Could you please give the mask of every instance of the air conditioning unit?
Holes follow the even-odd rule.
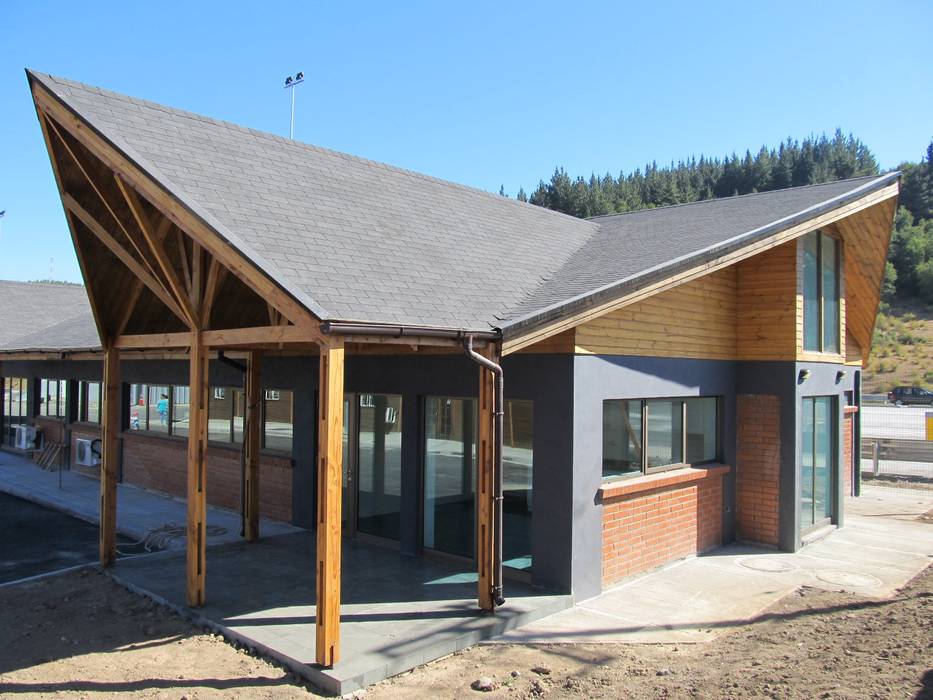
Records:
[[[100,465],[100,457],[94,447],[94,440],[90,439],[76,439],[76,461],[78,465],[90,467],[94,467]]]
[[[14,443],[15,447],[22,450],[30,450],[35,449],[36,433],[36,427],[29,425],[21,424],[15,426]]]

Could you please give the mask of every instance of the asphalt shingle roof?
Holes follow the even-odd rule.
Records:
[[[499,328],[506,334],[595,294],[606,294],[613,286],[743,238],[819,207],[886,184],[890,177],[866,178],[582,220],[439,179],[47,75],[30,73],[68,106],[322,320],[385,323],[476,330]]]
[[[56,350],[66,348],[97,349],[100,344],[85,288],[79,285],[24,282],[0,280],[0,352],[12,350]]]

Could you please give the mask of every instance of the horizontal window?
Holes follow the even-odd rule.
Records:
[[[700,464],[719,460],[720,403],[717,397],[696,398],[607,400],[603,402],[603,478],[610,478],[648,473],[683,465]]]

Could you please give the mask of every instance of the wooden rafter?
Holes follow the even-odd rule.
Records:
[[[70,212],[93,234],[161,301],[182,321],[186,321],[186,317],[182,310],[157,279],[125,248],[108,232],[106,228],[68,193],[62,193],[62,201],[66,209]]]
[[[49,156],[56,184],[59,191],[60,198],[64,197],[65,191],[60,171],[60,165],[53,148],[47,117],[37,103],[36,106],[37,116]],[[65,208],[65,215],[83,279],[88,279],[88,271],[83,252],[78,242],[77,232],[74,221],[71,216],[69,211]],[[108,342],[110,335],[105,328],[99,306],[96,299],[89,293],[89,301],[99,337],[103,343]]]
[[[140,279],[136,279],[134,283],[133,288],[128,298],[115,330],[115,338],[123,334],[135,309],[141,294],[145,286]]]
[[[77,141],[148,201],[176,226],[183,230],[207,252],[263,299],[271,303],[292,323],[310,330],[316,334],[319,340],[324,339],[318,327],[320,320],[230,244],[185,204],[93,129],[81,118],[71,111],[61,100],[38,81],[32,80],[32,92],[37,108],[45,112]]]
[[[186,317],[189,327],[193,330],[202,328],[198,315],[185,292],[182,282],[168,257],[162,240],[157,237],[157,232],[143,208],[136,191],[123,180],[118,174],[115,178],[116,183],[132,213],[167,283],[170,292]]]
[[[201,335],[203,343],[210,347],[245,347],[316,342],[317,336],[304,328],[280,325],[274,326],[227,329],[203,331]],[[132,335],[123,335],[116,338],[115,346],[124,349],[183,348],[190,346],[190,333],[186,332]]]
[[[94,177],[90,174],[86,165],[63,136],[54,120],[48,119],[48,124],[57,136],[59,142],[69,156],[71,160],[104,207],[130,243],[139,259],[153,277],[157,279],[158,275],[155,268],[142,248],[131,233],[122,218],[118,215],[109,199],[104,193]]]

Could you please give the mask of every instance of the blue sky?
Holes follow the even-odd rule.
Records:
[[[933,135],[933,66],[928,49],[933,6],[929,1],[877,2],[594,3],[416,2],[395,3],[305,2],[19,2],[0,0],[0,209],[8,212],[0,224],[0,279],[48,278],[51,257],[54,277],[78,281],[80,276],[22,69],[29,67],[265,130],[287,135],[290,97],[282,87],[284,76],[302,69],[308,79],[298,92],[295,138],[494,191],[502,184],[512,196],[522,185],[529,191],[560,164],[574,174],[628,171],[654,159],[662,163],[696,154],[720,155],[843,127],[868,143],[884,168],[920,158]]]

